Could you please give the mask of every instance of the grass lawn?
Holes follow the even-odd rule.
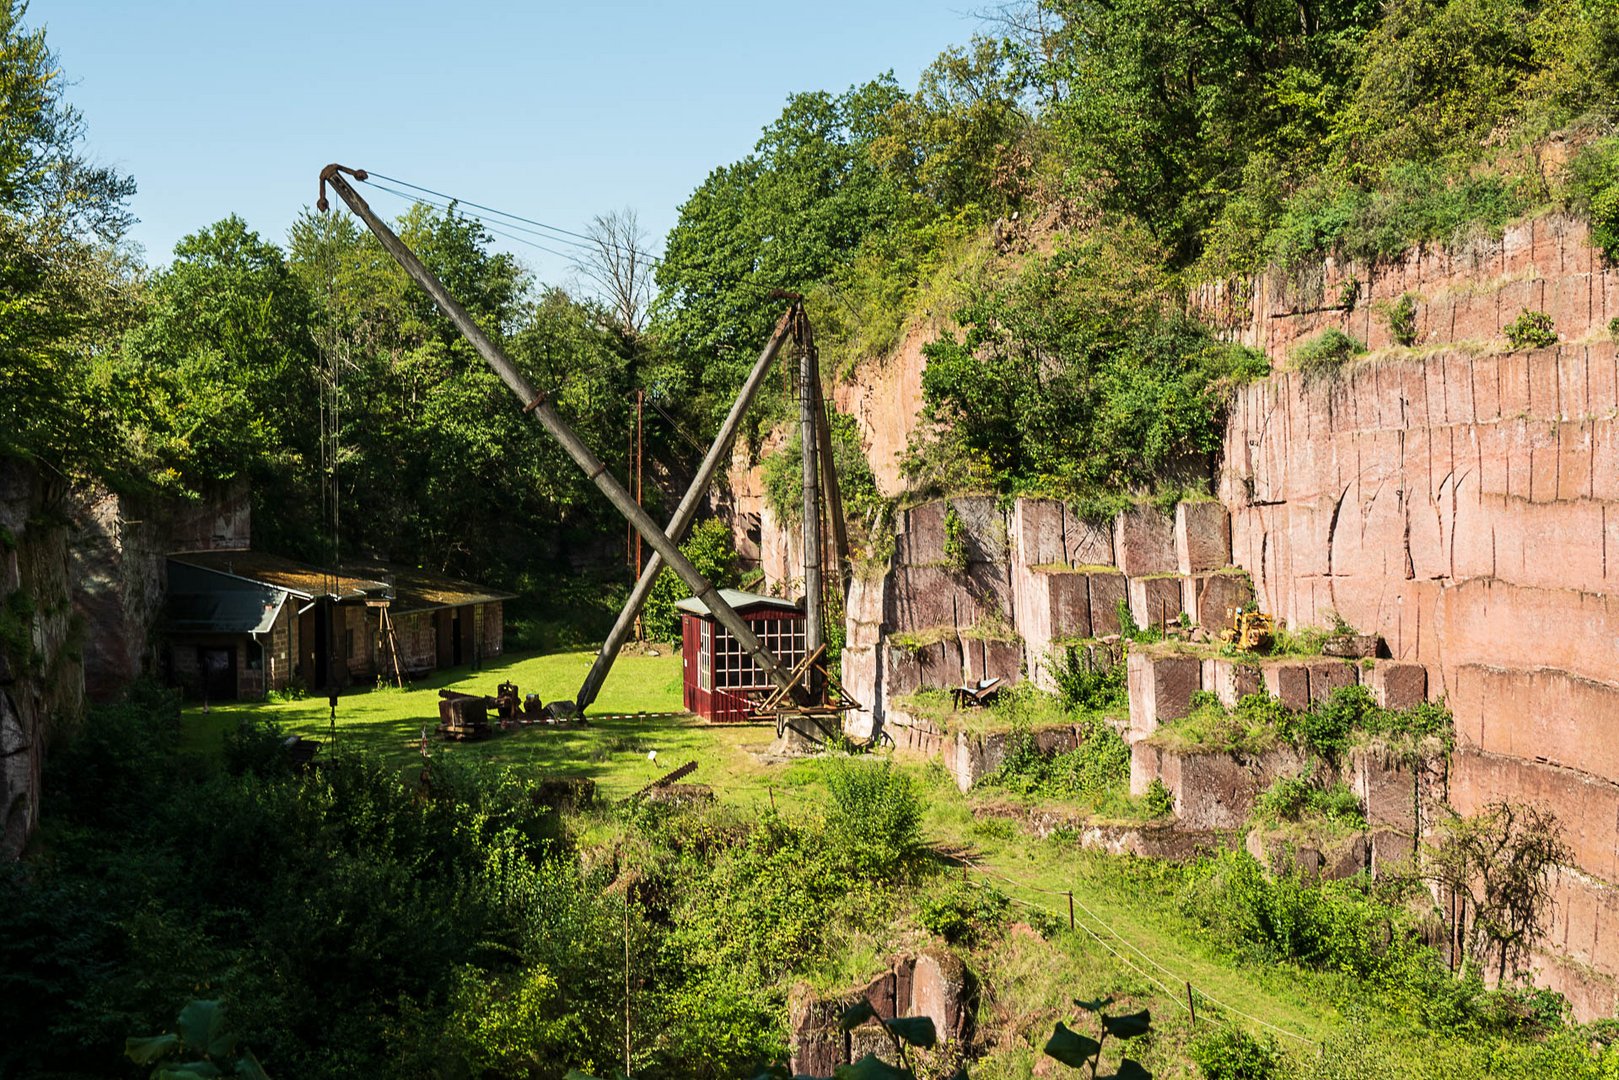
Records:
[[[523,694],[536,689],[545,699],[571,698],[595,654],[586,650],[509,657],[478,672],[453,671],[419,683],[409,690],[358,690],[339,698],[336,740],[338,748],[360,746],[396,761],[403,772],[417,767],[422,725],[427,724],[433,752],[468,755],[549,776],[584,776],[595,780],[603,797],[620,799],[688,760],[700,762],[690,781],[709,784],[724,803],[761,808],[771,801],[786,810],[812,812],[824,803],[823,762],[813,759],[782,763],[764,753],[775,738],[772,725],[709,725],[680,710],[680,657],[627,655],[618,660],[587,727],[522,727],[475,743],[446,743],[433,736],[440,687],[491,695],[500,681],[515,681]],[[1026,958],[1037,969],[1059,964],[1065,974],[1026,972],[1032,983],[1015,992],[1019,998],[1052,998],[1052,1010],[1100,983],[1138,992],[1166,1022],[1178,1013],[1188,978],[1201,990],[1313,1042],[1341,1028],[1346,1021],[1336,1004],[1345,988],[1333,978],[1280,967],[1261,969],[1234,965],[1163,895],[1117,859],[1082,850],[1072,841],[1034,839],[1003,819],[977,819],[970,801],[933,765],[909,761],[927,800],[924,828],[929,842],[955,850],[967,849],[976,864],[1020,883],[988,879],[1021,904],[1038,907],[1067,924],[1066,890],[1073,889],[1081,924],[1098,936],[1079,931]],[[190,707],[183,713],[187,746],[198,753],[214,753],[223,734],[243,719],[267,718],[289,731],[328,741],[332,738],[325,698]],[[1134,969],[1149,972],[1175,991],[1167,994]]]
[[[521,693],[538,692],[545,700],[572,699],[596,655],[594,650],[509,656],[476,672],[456,670],[418,681],[409,689],[353,689],[338,698],[335,743],[337,747],[360,747],[394,761],[405,771],[419,765],[422,728],[427,727],[430,751],[474,756],[486,761],[532,769],[535,776],[584,776],[595,780],[606,797],[622,798],[687,761],[699,760],[699,769],[688,781],[712,784],[720,798],[752,805],[770,800],[772,783],[782,786],[778,796],[790,803],[802,801],[809,771],[764,764],[757,757],[775,738],[772,724],[710,725],[683,711],[681,700],[681,658],[663,649],[658,657],[626,653],[616,661],[585,726],[522,726],[478,742],[448,743],[435,736],[440,688],[493,696],[501,681],[515,682]],[[205,713],[201,704],[188,704],[183,713],[184,749],[205,754],[217,752],[224,735],[243,720],[269,719],[288,732],[327,742],[326,754],[334,740],[327,698],[311,696],[298,701],[214,703]]]

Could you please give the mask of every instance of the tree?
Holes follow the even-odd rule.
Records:
[[[574,262],[573,267],[603,290],[604,299],[613,313],[624,336],[630,339],[637,338],[645,328],[652,292],[651,261],[644,251],[646,237],[633,208],[596,216],[587,230],[589,247]]]
[[[129,257],[114,247],[130,220],[126,204],[135,187],[132,179],[88,163],[81,153],[84,120],[63,98],[63,73],[41,30],[26,31],[21,24],[27,5],[13,0],[0,1],[0,387],[0,454],[49,459],[58,469],[120,470],[121,455],[113,448],[105,399],[96,369],[109,343],[137,314],[139,292]]]
[[[1437,841],[1424,847],[1423,874],[1439,886],[1449,906],[1446,915],[1450,936],[1453,969],[1462,969],[1464,959],[1494,972],[1501,983],[1526,971],[1533,946],[1544,930],[1552,897],[1552,876],[1557,866],[1568,862],[1573,855],[1562,839],[1561,825],[1553,814],[1538,806],[1498,801],[1467,817],[1453,814],[1439,824]]]

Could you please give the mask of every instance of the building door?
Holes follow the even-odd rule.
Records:
[[[229,647],[200,647],[198,651],[201,680],[205,700],[228,700],[237,698],[236,649]]]
[[[459,666],[463,664],[466,651],[464,647],[463,630],[464,621],[462,608],[454,611],[451,622],[452,650],[452,666]]]

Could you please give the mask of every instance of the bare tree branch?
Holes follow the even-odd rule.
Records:
[[[629,337],[637,337],[645,328],[652,288],[651,262],[644,252],[646,236],[639,224],[637,211],[626,209],[595,217],[587,230],[590,246],[572,263],[575,270],[597,285],[623,331]]]

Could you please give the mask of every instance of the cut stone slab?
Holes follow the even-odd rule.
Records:
[[[1132,507],[1119,513],[1115,521],[1114,536],[1118,568],[1129,578],[1178,572],[1175,548],[1175,519],[1150,505]]]
[[[1389,661],[1377,663],[1370,671],[1364,673],[1364,681],[1380,706],[1390,709],[1402,710],[1411,708],[1427,699],[1427,670],[1422,664]]]
[[[1262,670],[1266,691],[1289,709],[1302,710],[1310,705],[1310,683],[1308,666],[1302,662],[1276,662],[1264,664]]]
[[[1123,574],[1111,572],[1094,572],[1087,575],[1090,606],[1091,632],[1098,638],[1118,634],[1120,630],[1118,611],[1119,602],[1127,600],[1127,580]]]
[[[1174,539],[1178,573],[1192,574],[1222,569],[1230,563],[1231,555],[1230,516],[1223,503],[1213,500],[1177,503],[1174,525]]]
[[[1242,698],[1252,694],[1265,692],[1266,688],[1260,664],[1224,658],[1212,658],[1204,661],[1203,688],[1215,693],[1222,705],[1228,708],[1234,707]]]
[[[1239,571],[1195,575],[1186,582],[1186,610],[1194,623],[1213,633],[1230,626],[1233,612],[1254,600],[1254,592],[1252,582],[1248,575]]]
[[[1127,681],[1130,703],[1130,736],[1133,741],[1151,735],[1162,722],[1179,719],[1190,713],[1192,694],[1201,689],[1202,663],[1196,656],[1152,655],[1132,647],[1127,658]]]
[[[1153,627],[1163,628],[1177,623],[1183,608],[1183,579],[1178,576],[1155,576],[1129,579],[1130,608],[1133,620],[1142,628]]]
[[[1359,666],[1351,662],[1338,660],[1322,660],[1309,663],[1309,699],[1312,703],[1326,699],[1336,690],[1357,684],[1359,680]]]

